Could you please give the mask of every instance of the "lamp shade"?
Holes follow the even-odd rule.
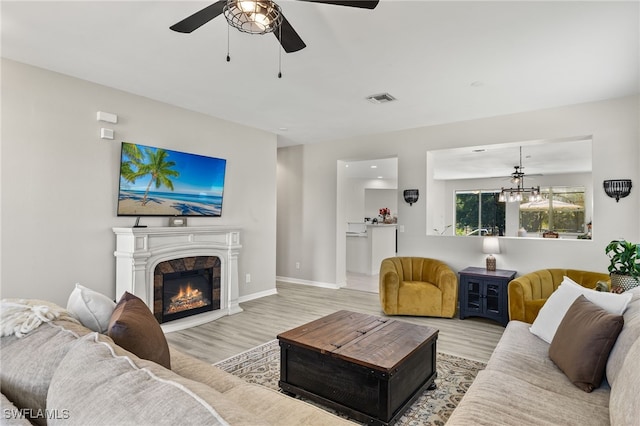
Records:
[[[496,254],[500,253],[500,248],[499,241],[498,237],[494,237],[488,236],[490,237],[484,237],[483,240],[483,253],[488,254]]]

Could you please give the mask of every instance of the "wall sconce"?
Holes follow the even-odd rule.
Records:
[[[628,196],[630,192],[632,185],[632,181],[629,179],[617,179],[615,180],[606,180],[603,182],[603,186],[606,193],[609,197],[616,199],[616,202],[619,202],[619,199]]]
[[[417,189],[406,189],[408,190],[404,190],[404,198],[406,202],[410,204],[410,206],[418,200],[419,196],[419,190]]]

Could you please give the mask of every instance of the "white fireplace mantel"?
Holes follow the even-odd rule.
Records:
[[[238,304],[239,291],[238,270],[238,256],[241,248],[240,241],[240,229],[226,226],[208,226],[206,227],[157,227],[135,228],[113,228],[116,238],[116,297],[116,301],[127,291],[142,299],[153,311],[153,276],[155,268],[159,263],[170,260],[194,256],[217,256],[221,262],[221,298],[220,309],[161,324],[163,331],[168,332],[196,326],[224,316],[243,311]]]

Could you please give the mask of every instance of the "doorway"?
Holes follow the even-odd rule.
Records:
[[[398,204],[397,179],[397,157],[384,158],[351,160],[339,160],[337,166],[337,233],[336,262],[338,274],[338,282],[343,283],[345,288],[373,292],[378,292],[378,275],[370,271],[363,273],[351,264],[354,258],[365,258],[366,256],[357,250],[363,250],[355,247],[365,247],[366,229],[375,222],[380,221],[379,210],[385,207],[391,211],[391,216],[397,218]],[[375,270],[380,266],[372,265],[369,269]],[[354,256],[353,250],[357,251]]]

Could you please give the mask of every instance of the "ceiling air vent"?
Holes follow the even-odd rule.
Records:
[[[369,101],[376,104],[379,104],[391,102],[396,100],[397,99],[387,93],[382,93],[380,94],[372,95],[366,98]]]

